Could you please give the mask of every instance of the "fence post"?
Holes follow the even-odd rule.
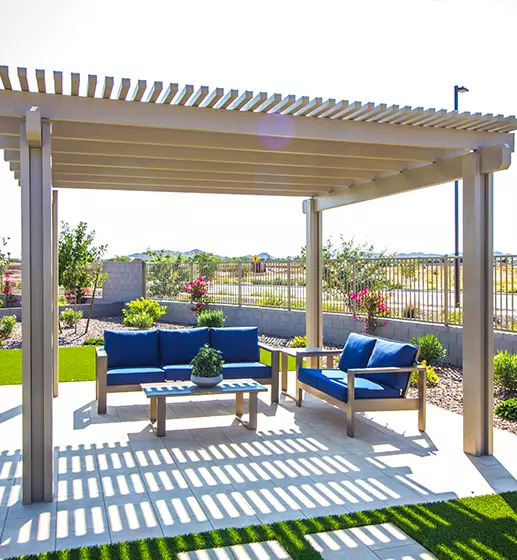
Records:
[[[238,265],[238,273],[237,271],[238,277],[238,306],[242,306],[242,262],[239,262]]]
[[[287,292],[288,306],[288,310],[291,310],[291,263],[289,260],[287,263]]]
[[[190,281],[193,281],[194,279],[194,262],[190,262]]]
[[[354,258],[352,261],[352,290],[355,294],[356,293],[358,292],[357,283],[357,278],[356,261]],[[352,312],[355,313],[356,311],[355,299],[352,303],[351,308],[352,306]]]
[[[444,265],[443,263],[444,269],[444,284],[443,288],[444,294],[444,323],[447,327],[449,323],[449,312],[448,314],[449,308],[449,266],[448,255],[443,256]]]

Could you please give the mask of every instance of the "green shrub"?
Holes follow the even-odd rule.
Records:
[[[197,319],[197,327],[206,327],[219,328],[224,327],[226,318],[222,310],[218,309],[208,309],[200,314]]]
[[[2,347],[5,339],[9,338],[12,334],[16,325],[17,320],[15,315],[10,316],[4,316],[0,321],[0,348]]]
[[[451,324],[463,324],[463,310],[459,307],[451,311],[449,311],[448,318],[448,322]]]
[[[517,355],[511,354],[506,351],[499,351],[495,357],[493,362],[494,370],[494,379],[495,383],[507,390],[513,391],[517,391]]]
[[[432,364],[445,357],[447,353],[446,349],[443,346],[438,338],[434,335],[425,335],[421,337],[414,337],[409,341],[413,344],[421,347],[420,356],[420,360]]]
[[[61,312],[60,317],[60,321],[64,326],[68,328],[72,328],[83,316],[83,311],[75,311],[69,308]]]
[[[495,410],[495,414],[500,417],[508,420],[512,420],[517,421],[517,398],[512,398],[501,402],[496,406]]]
[[[96,346],[94,347],[101,346],[101,348],[104,344],[104,340],[103,337],[92,337],[94,338],[89,338],[84,340],[82,344],[82,346]]]
[[[166,313],[166,306],[161,306],[159,302],[141,297],[126,304],[128,308],[122,310],[125,325],[142,329],[150,328],[156,321]]]
[[[263,298],[258,300],[258,305],[266,307],[286,307],[286,302],[281,294],[276,294],[272,292],[268,291],[264,291],[262,295],[264,296]]]
[[[221,351],[211,347],[207,343],[201,347],[197,355],[192,359],[190,363],[193,367],[192,374],[202,377],[216,377],[222,373],[222,367],[224,363]]]
[[[67,305],[68,303],[65,296],[63,294],[59,294],[58,297],[58,305]]]
[[[294,348],[306,348],[306,336],[297,336],[295,337],[294,337],[291,343],[291,347]]]
[[[419,365],[426,368],[426,374],[427,384],[430,386],[436,386],[439,382],[439,378],[435,371],[433,366],[428,364],[426,361],[421,361]],[[410,385],[412,387],[418,387],[418,372],[414,372],[411,374]]]

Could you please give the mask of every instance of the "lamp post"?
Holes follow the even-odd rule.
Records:
[[[459,181],[455,180],[455,189],[454,193],[455,197],[455,249],[454,253],[455,257],[454,266],[454,287],[455,306],[456,308],[460,306],[460,264],[459,241]],[[465,93],[469,91],[466,87],[455,85],[454,88],[454,110],[458,112],[458,103],[459,93]]]

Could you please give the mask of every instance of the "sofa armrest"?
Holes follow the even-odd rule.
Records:
[[[96,347],[96,395],[98,403],[98,414],[106,414],[106,403],[107,381],[107,353],[103,347]]]
[[[349,373],[352,375],[373,374],[394,373],[408,373],[425,371],[425,367],[421,366],[415,366],[411,367],[390,367],[368,368],[359,368],[349,369],[347,373]]]
[[[295,350],[297,356],[301,355],[302,358],[315,357],[325,357],[329,356],[333,357],[342,354],[342,349],[337,350],[318,348],[300,348]]]
[[[279,350],[279,348],[277,348],[262,342],[259,342],[258,344],[259,348],[263,349],[267,351],[274,352],[276,351],[277,353]]]
[[[259,342],[259,348],[270,352],[271,354],[272,387],[271,392],[271,404],[279,402],[279,387],[280,383],[279,378],[279,372],[280,350],[264,343]]]

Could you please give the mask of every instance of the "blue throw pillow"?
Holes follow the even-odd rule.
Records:
[[[188,365],[192,359],[196,356],[202,346],[209,343],[209,328],[195,328],[193,329],[169,330],[159,330],[160,365],[175,365],[177,364]]]
[[[378,339],[372,337],[354,333],[351,333],[348,338],[342,352],[338,366],[340,370],[347,371],[348,369],[363,368],[367,367],[368,362]]]
[[[234,328],[210,328],[210,345],[222,352],[223,358],[227,363],[244,362],[259,362],[260,358],[260,354],[258,344],[258,327],[236,327]]]
[[[388,367],[410,367],[414,365],[418,347],[408,343],[401,343],[382,339],[378,339],[374,348],[367,367],[371,368]],[[410,373],[384,373],[382,374],[368,374],[363,376],[377,383],[381,383],[396,389],[403,390],[406,388]]]
[[[108,369],[124,367],[159,367],[158,336],[157,330],[143,331],[112,331],[106,330],[104,333],[104,347],[107,353]]]

